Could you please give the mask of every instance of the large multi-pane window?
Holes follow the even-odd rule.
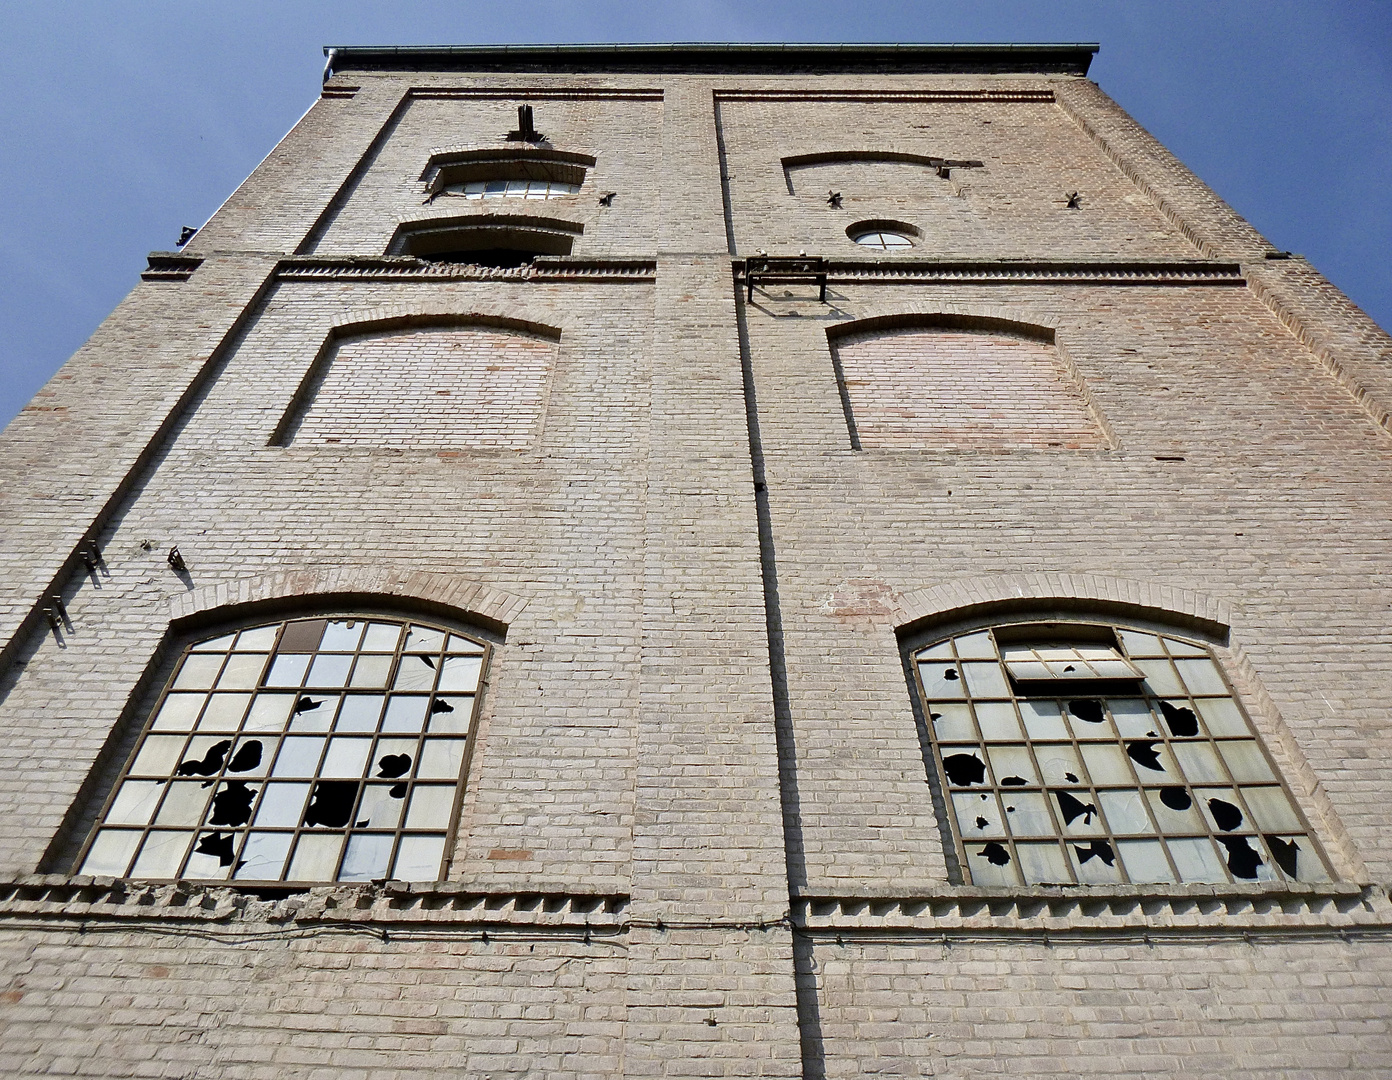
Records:
[[[579,191],[579,184],[533,179],[481,180],[447,184],[441,190],[442,194],[461,196],[472,200],[509,197],[536,200],[553,199],[575,194]]]
[[[964,633],[913,652],[919,692],[925,705],[934,758],[965,877],[977,885],[1320,881],[1331,876],[1323,855],[1207,646],[1172,635],[1101,626],[1011,625]]]
[[[80,873],[151,879],[187,878],[306,882],[439,879],[453,829],[488,646],[443,627],[376,616],[295,619],[243,629],[194,643],[185,650],[115,788],[81,861]]]

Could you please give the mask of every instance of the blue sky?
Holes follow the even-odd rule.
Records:
[[[172,249],[181,225],[201,225],[318,95],[322,45],[623,41],[1099,41],[1092,77],[1277,246],[1305,255],[1386,328],[1392,325],[1392,5],[1384,0],[997,0],[893,2],[889,0],[679,0],[642,5],[614,0],[526,0],[520,3],[354,2],[143,0],[123,5],[84,0],[10,0],[0,17],[0,421],[10,419],[136,283],[147,251]]]

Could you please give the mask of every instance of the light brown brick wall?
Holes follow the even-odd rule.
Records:
[[[1390,340],[1301,260],[1265,260],[1269,245],[1084,79],[1039,76],[587,75],[349,72],[284,140],[189,246],[204,262],[186,282],[143,282],[0,439],[0,934],[6,957],[0,1016],[7,1074],[377,1077],[441,1068],[471,1076],[1120,1075],[1369,1076],[1387,1072],[1388,692]],[[962,604],[1072,599],[1162,618],[1200,609],[1232,626],[1224,657],[1255,722],[1343,879],[1300,898],[1213,889],[984,892],[953,884],[902,667],[900,635],[931,596]],[[122,714],[138,719],[186,624],[277,602],[443,608],[497,639],[450,877],[442,885],[314,890],[277,898],[68,880],[62,871],[103,746],[119,758]],[[579,197],[523,207],[583,225],[579,260],[655,260],[655,271],[604,264],[573,272],[421,270],[379,260],[396,226],[422,215],[419,171],[433,150],[496,144],[522,99],[554,145],[599,159]],[[985,167],[886,191],[848,167],[840,211],[819,191],[788,194],[783,157],[849,148],[983,159]],[[738,294],[730,255],[762,249],[838,260],[824,305],[803,285]],[[996,396],[1007,429],[968,444],[890,427],[951,402],[977,414],[973,387]],[[920,329],[839,343],[852,408],[874,438],[852,451],[829,331],[871,318]],[[852,222],[900,218],[923,232],[911,255],[877,261],[845,236]],[[333,415],[372,417],[370,444],[328,443]],[[479,410],[433,407],[441,379],[475,388]],[[306,390],[318,394],[290,445],[274,438]],[[54,588],[67,600],[61,638],[41,616]],[[99,535],[106,563],[82,573],[78,544]],[[1038,343],[997,336],[1001,321],[1048,329]],[[533,397],[495,412],[496,379]],[[316,385],[315,358],[335,335],[344,341]],[[560,339],[519,336],[502,326],[549,327]],[[915,262],[941,274],[914,282],[897,269]],[[903,341],[933,341],[901,369]],[[189,566],[181,577],[164,560],[175,543]]]

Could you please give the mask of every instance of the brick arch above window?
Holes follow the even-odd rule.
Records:
[[[1075,367],[1059,347],[1052,328],[990,317],[944,314],[888,316],[847,323],[827,332],[852,449],[1003,450],[1082,450],[1107,448],[1114,444]]]
[[[560,335],[558,330],[516,320],[485,316],[399,316],[336,327],[326,338],[269,442],[273,445],[312,445],[396,449],[451,450],[524,450],[531,446],[540,432]]]

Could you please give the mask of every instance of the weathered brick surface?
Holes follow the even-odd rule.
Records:
[[[1284,259],[1086,80],[1042,75],[576,74],[558,70],[487,73],[346,71],[188,247],[204,261],[187,281],[143,282],[0,439],[0,729],[7,751],[0,792],[0,1018],[6,1075],[385,1077],[441,1069],[472,1077],[990,1075],[1367,1076],[1387,1074],[1388,761],[1391,340],[1299,259]],[[74,881],[62,876],[188,627],[246,612],[317,604],[444,612],[496,641],[448,883],[264,898]],[[978,891],[952,883],[900,650],[962,612],[1057,603],[1228,633],[1218,653],[1342,880],[1298,896],[1239,889]],[[380,259],[398,225],[445,213],[520,213],[578,225],[582,271],[431,272]],[[497,145],[525,100],[552,146],[598,159],[577,197],[421,204],[420,172],[433,151]],[[731,257],[761,250],[839,260],[825,306],[800,284],[740,294]],[[982,160],[982,169],[838,161],[788,177],[784,157],[859,151]],[[919,232],[910,255],[877,259],[846,236],[860,220],[901,220]],[[971,264],[914,283],[894,268],[925,260]],[[67,603],[60,637],[39,616],[55,580]],[[97,531],[106,564],[79,574],[78,541]],[[180,576],[164,560],[175,543],[188,563]],[[850,449],[847,398],[864,448]]]
[[[874,332],[838,340],[832,346],[849,410],[848,423],[859,449],[1007,449],[1044,448],[1091,449],[1104,445],[1103,436],[1049,344],[1018,336],[919,328]]]

